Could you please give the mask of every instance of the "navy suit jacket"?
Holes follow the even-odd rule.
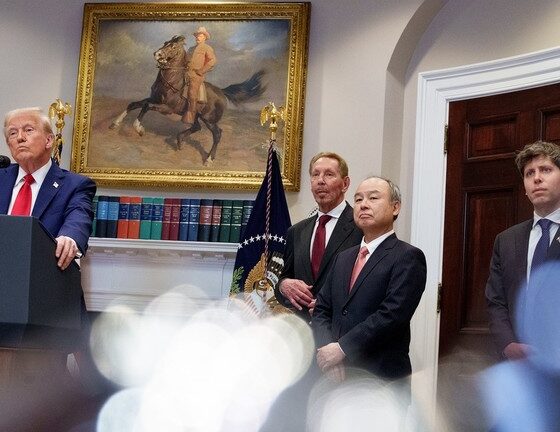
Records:
[[[278,301],[285,306],[292,308],[291,304],[279,291],[280,282],[284,279],[291,278],[299,279],[312,286],[312,291],[315,297],[324,282],[336,254],[352,246],[359,244],[363,235],[360,229],[354,224],[352,207],[347,203],[345,208],[335,226],[325,250],[316,280],[313,278],[310,255],[311,241],[317,216],[310,217],[299,222],[288,229],[286,237],[286,246],[284,256],[285,265],[279,279],[279,283],[275,285],[275,295]],[[303,315],[306,320],[310,318],[307,307],[297,314]]]
[[[530,233],[533,225],[533,218],[514,226],[502,232],[496,237],[490,267],[490,272],[486,287],[486,297],[490,323],[490,329],[496,343],[498,352],[501,353],[510,342],[524,342],[523,337],[519,334],[523,331],[521,319],[525,316],[526,304],[527,262],[528,246]],[[560,261],[560,228],[556,234],[555,238],[548,250],[546,261]],[[533,297],[538,294],[538,288],[530,290]],[[546,281],[546,275],[542,275],[541,281]]]
[[[82,253],[86,253],[88,240],[91,233],[93,216],[92,201],[96,191],[96,184],[87,177],[70,172],[61,168],[53,162],[38,193],[32,212],[32,216],[36,217],[53,237],[64,235],[73,239]],[[0,214],[7,214],[19,168],[18,164],[12,164],[8,167],[0,170]]]
[[[410,332],[410,321],[424,291],[426,279],[426,263],[424,254],[420,249],[397,239],[396,235],[392,234],[382,242],[369,258],[358,277],[352,290],[348,292],[352,272],[360,246],[358,245],[342,252],[336,257],[326,281],[318,295],[312,321],[312,325],[317,345],[321,347],[333,342],[338,342],[346,355],[345,365],[364,369],[378,376],[391,379],[401,378],[411,373],[409,354]]]

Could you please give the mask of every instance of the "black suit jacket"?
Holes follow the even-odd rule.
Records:
[[[285,306],[292,308],[291,303],[279,292],[279,287],[282,280],[288,278],[293,278],[302,280],[306,283],[313,286],[312,291],[315,297],[324,282],[334,258],[338,253],[352,246],[359,244],[363,235],[361,231],[354,223],[352,207],[346,202],[346,206],[335,226],[325,250],[316,280],[313,278],[310,255],[311,241],[317,216],[310,217],[299,222],[288,229],[286,237],[286,245],[284,257],[285,264],[278,283],[275,287],[275,295],[278,301]],[[309,319],[308,309],[303,307],[303,311],[296,311],[307,320]]]
[[[411,373],[409,354],[410,332],[410,321],[419,302],[425,286],[426,278],[426,263],[424,254],[420,249],[397,239],[396,235],[392,234],[380,244],[368,260],[359,275],[351,292],[348,289],[354,264],[359,250],[359,245],[342,252],[337,256],[325,283],[318,295],[312,321],[312,325],[317,345],[319,347],[338,341],[346,356],[346,365],[364,369],[378,376],[392,379],[402,377]]]
[[[533,218],[505,230],[496,237],[490,267],[489,277],[486,286],[486,296],[489,315],[490,329],[496,343],[499,354],[503,352],[504,348],[511,342],[523,342],[521,335],[523,331],[522,319],[525,315],[526,306],[527,260],[529,238],[533,223]],[[560,261],[560,244],[559,239],[560,233],[559,229],[548,251],[547,261],[553,260]],[[538,293],[532,292],[533,298]],[[547,279],[544,275],[542,279]]]

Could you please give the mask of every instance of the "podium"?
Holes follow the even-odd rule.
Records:
[[[18,386],[24,380],[39,378],[43,379],[50,374],[66,373],[65,367],[67,354],[77,348],[81,334],[82,296],[79,267],[74,261],[64,272],[58,268],[55,254],[56,242],[36,218],[0,215],[0,378],[5,384],[11,382]]]

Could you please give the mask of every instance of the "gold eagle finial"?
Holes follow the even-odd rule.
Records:
[[[67,103],[63,103],[58,97],[49,107],[48,114],[51,122],[56,118],[55,124],[57,131],[55,137],[55,141],[52,152],[52,156],[56,163],[59,164],[63,145],[62,130],[65,126],[64,117],[65,115],[69,115],[71,112],[71,106]]]
[[[263,126],[266,122],[270,121],[270,125],[269,128],[271,132],[271,140],[275,140],[278,127],[278,121],[281,120],[285,121],[286,111],[284,105],[277,108],[273,102],[269,102],[260,112],[260,118],[261,126]]]

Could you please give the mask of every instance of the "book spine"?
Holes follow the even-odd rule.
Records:
[[[231,221],[231,227],[229,241],[231,243],[238,243],[240,239],[241,228],[243,212],[243,201],[239,200],[233,200],[232,212]]]
[[[100,238],[105,238],[107,235],[107,222],[108,216],[109,196],[98,196],[97,215],[96,236]]]
[[[200,205],[199,225],[198,234],[198,241],[210,242],[210,232],[212,220],[212,213],[213,199],[202,199]]]
[[[189,217],[190,205],[190,199],[184,198],[186,199],[181,199],[181,206],[179,224],[179,240],[184,241],[188,240]]]
[[[139,239],[140,225],[141,215],[142,197],[131,197],[130,200],[129,215],[128,234],[128,238],[133,239]]]
[[[92,225],[91,236],[96,238],[97,218],[97,217],[98,198],[99,198],[97,195],[93,197],[92,204],[93,216]]]
[[[219,242],[229,242],[230,233],[231,229],[232,201],[230,200],[222,200],[222,209],[220,225],[219,238]]]
[[[151,237],[152,214],[153,204],[154,199],[150,197],[144,197],[142,199],[140,219],[140,224],[139,239],[150,239]]]
[[[169,240],[171,220],[172,202],[173,204],[172,198],[165,198],[163,206],[163,214],[162,227],[161,240]]]
[[[190,241],[197,241],[198,237],[198,231],[200,215],[200,205],[201,199],[191,199],[190,204],[189,220],[188,239]]]
[[[176,198],[172,200],[171,206],[172,204],[171,212],[170,225],[169,240],[178,240],[179,232],[180,217],[181,205],[181,199]]]
[[[222,200],[217,199],[213,200],[211,225],[210,232],[210,242],[218,242],[219,238],[220,223],[221,219],[222,205]]]
[[[244,238],[244,233],[249,220],[251,215],[254,204],[254,200],[244,200],[243,203],[243,212],[241,230],[240,238]]]
[[[156,240],[160,240],[162,236],[163,213],[164,203],[164,199],[159,197],[153,199],[152,216],[151,233],[150,238]]]
[[[119,197],[119,207],[117,227],[117,238],[127,238],[128,232],[129,219],[130,201],[130,197],[126,196]]]
[[[118,221],[119,217],[120,198],[117,196],[110,196],[109,199],[108,211],[107,222],[107,231],[106,238],[116,238],[117,236]]]

